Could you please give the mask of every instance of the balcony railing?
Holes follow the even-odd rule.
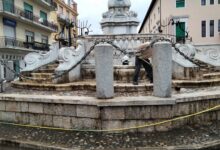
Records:
[[[58,30],[58,26],[46,20],[39,19],[41,18],[40,17],[33,14],[33,12],[26,10],[24,10],[15,6],[14,5],[7,2],[7,0],[0,0],[0,3],[3,3],[3,10],[0,10],[0,11],[7,12],[20,16],[34,22],[35,23],[40,24],[53,30],[56,31]]]
[[[58,13],[57,16],[59,21],[63,22],[70,23],[70,19],[68,17],[61,13]]]
[[[49,44],[42,43],[34,41],[30,40],[32,41],[24,41],[13,38],[7,37],[0,37],[0,48],[14,48],[29,49],[44,51],[49,51]]]
[[[56,9],[57,8],[57,4],[53,1],[55,0],[37,0],[40,1],[45,2],[49,4],[53,9]]]

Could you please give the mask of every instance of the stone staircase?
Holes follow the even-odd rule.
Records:
[[[29,83],[42,84],[51,84],[55,82],[52,78],[54,74],[54,72],[58,65],[57,63],[51,63],[53,64],[49,64],[45,66],[41,67],[38,69],[32,72],[26,72],[21,74],[25,77],[23,79],[22,76],[20,80],[25,83]],[[28,78],[25,78],[26,77]]]
[[[23,73],[23,76],[30,77],[30,79],[26,78],[21,78],[21,80],[12,82],[12,85],[17,88],[38,90],[59,91],[84,90],[91,91],[96,91],[95,74],[95,66],[87,65],[82,65],[81,72],[81,77],[82,77],[80,81],[70,83],[66,82],[61,84],[62,83],[57,84],[58,79],[51,79],[54,75],[54,70],[58,65],[57,63],[53,63],[42,67],[32,72]],[[134,70],[135,70],[134,66],[114,66],[114,81],[115,92],[124,93],[138,93],[151,94],[153,87],[146,78],[144,69],[141,70],[140,77],[140,83],[137,87],[132,84],[132,79],[134,74]],[[220,72],[213,69],[209,70],[196,70],[200,77],[193,77],[188,80],[183,80],[173,79],[173,87],[182,88],[182,87],[187,88],[203,87],[220,85]]]

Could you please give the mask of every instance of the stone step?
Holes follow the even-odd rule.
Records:
[[[13,81],[12,84],[13,87],[24,89],[30,89],[44,91],[44,90],[53,91],[69,91],[73,90],[80,91],[96,91],[96,83],[93,79],[93,81],[83,81],[70,83],[62,84],[58,84],[44,83],[40,84],[36,82],[27,82]],[[140,82],[140,84],[138,85],[134,85],[130,83],[121,83],[115,82],[114,85],[115,92],[126,93],[124,94],[133,93],[141,93],[143,94],[152,93],[153,88],[153,84],[151,84],[145,81],[146,82]],[[219,86],[220,84],[220,79],[212,79],[208,80],[202,80],[198,81],[192,80],[173,80],[172,87],[175,88],[199,88],[204,87]]]
[[[25,83],[32,84],[33,83],[41,85],[46,84],[52,84],[53,82],[54,81],[50,78],[36,78],[30,77],[28,78],[21,78],[21,81]]]
[[[13,81],[12,84],[12,86],[16,88],[36,90],[43,91],[73,91],[71,90],[78,91],[91,91],[95,92],[96,90],[96,83],[93,81],[84,81],[71,83],[63,84],[47,84],[29,83],[25,82]],[[127,94],[138,93],[144,95],[151,95],[153,88],[152,84],[148,83],[141,83],[140,85],[136,85],[124,83],[114,83],[114,89],[116,93],[123,93]]]
[[[114,81],[124,82],[131,83],[133,80],[133,78],[135,70],[134,66],[114,66]],[[89,66],[83,66],[81,71],[82,75],[82,80],[94,80],[95,78],[95,67]],[[140,80],[146,80],[146,74],[144,69],[142,68],[140,72],[139,79]]]
[[[215,72],[213,73],[203,74],[203,78],[206,79],[218,79],[219,78],[220,80],[220,72]]]
[[[53,75],[53,73],[31,73],[31,76],[34,78],[51,78]]]
[[[39,69],[35,71],[33,72],[35,73],[54,73],[55,70],[53,69]]]

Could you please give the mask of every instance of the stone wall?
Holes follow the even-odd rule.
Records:
[[[37,96],[0,95],[0,121],[24,124],[28,124],[42,126],[58,127],[68,129],[111,129],[131,127],[142,125],[148,123],[158,122],[194,113],[220,104],[220,94],[216,93],[204,96],[200,93],[199,96],[172,98],[167,99],[152,97],[119,97],[112,100],[97,100],[96,98],[88,97],[73,97],[64,96],[66,97],[52,96]],[[201,115],[174,122],[167,123],[159,126],[156,126],[140,129],[129,130],[132,131],[145,132],[160,131],[166,131],[176,127],[188,124],[202,124],[216,120],[220,120],[220,110],[218,109]]]

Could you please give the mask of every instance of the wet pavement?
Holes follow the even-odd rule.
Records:
[[[208,123],[203,126],[186,126],[166,132],[142,133],[128,133],[124,132],[120,133],[100,133],[82,132],[64,131],[60,131],[44,129],[29,128],[12,126],[10,125],[0,125],[0,138],[7,139],[29,142],[41,143],[45,145],[49,145],[54,146],[68,148],[79,148],[84,150],[105,149],[126,148],[149,147],[173,146],[190,145],[203,144],[201,143],[211,142],[216,140],[220,140],[220,122],[216,122],[214,123]],[[13,148],[8,150],[14,150]]]

